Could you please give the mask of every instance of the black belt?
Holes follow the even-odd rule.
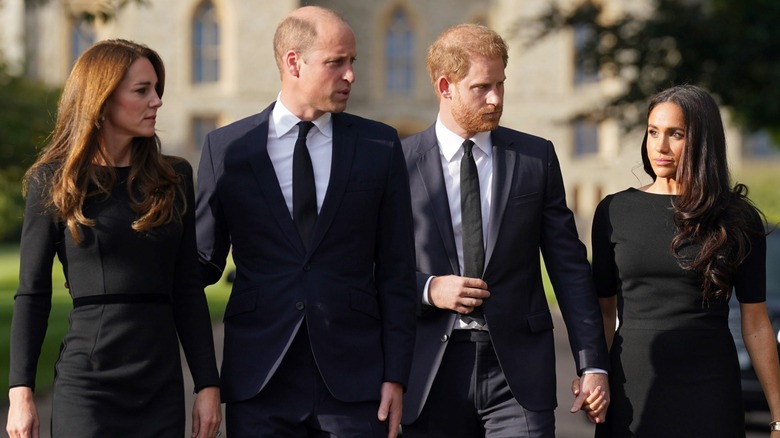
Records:
[[[453,329],[450,337],[450,341],[455,342],[490,342],[490,336],[488,331],[484,330],[460,329]]]
[[[111,294],[95,295],[73,298],[73,308],[89,305],[116,304],[143,304],[147,303],[170,304],[171,300],[170,296],[166,294],[152,293],[147,294]]]

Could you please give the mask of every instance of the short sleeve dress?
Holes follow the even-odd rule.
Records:
[[[131,168],[115,168],[117,181],[110,196],[90,196],[83,205],[84,214],[95,221],[95,227],[82,227],[83,241],[77,245],[63,225],[42,204],[53,169],[43,166],[30,178],[20,250],[20,283],[15,298],[12,326],[10,386],[34,386],[36,368],[51,306],[53,257],[57,255],[62,263],[74,304],[67,333],[62,341],[53,390],[52,431],[54,437],[113,437],[148,436],[181,438],[185,433],[184,393],[178,342],[183,347],[196,389],[219,384],[208,307],[199,275],[194,232],[194,196],[191,166],[183,160],[176,160],[175,169],[183,185],[185,196],[178,196],[176,202],[181,206],[186,200],[186,211],[182,219],[143,233],[132,230],[130,224],[139,217],[132,209],[126,184]]]
[[[594,219],[592,236],[593,256],[593,273],[598,293],[602,298],[617,295],[619,326],[610,351],[611,363],[610,381],[611,399],[606,422],[596,426],[596,437],[681,437],[745,437],[744,412],[741,399],[740,372],[735,346],[728,325],[728,302],[724,299],[707,303],[702,298],[700,274],[681,268],[671,250],[671,242],[676,232],[672,212],[672,195],[651,194],[632,188],[606,197],[598,206]],[[765,263],[766,243],[762,235],[752,238],[750,254],[740,267],[734,281],[736,300],[748,303],[765,301]],[[683,256],[698,249],[692,245],[682,250]],[[762,229],[760,219],[756,213],[756,229]]]

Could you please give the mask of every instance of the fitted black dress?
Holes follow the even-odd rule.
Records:
[[[15,300],[11,339],[11,386],[34,386],[36,366],[45,332],[51,301],[51,273],[53,257],[57,255],[62,262],[74,303],[68,331],[62,342],[60,357],[57,363],[53,397],[52,432],[55,437],[183,437],[185,420],[184,395],[179,349],[180,339],[197,389],[219,384],[207,304],[198,273],[194,226],[194,197],[191,166],[179,160],[175,166],[184,187],[185,198],[177,197],[179,205],[186,199],[186,212],[182,220],[142,233],[131,230],[131,223],[139,216],[131,210],[126,183],[131,168],[116,168],[117,182],[110,197],[94,196],[87,198],[83,209],[85,216],[95,220],[95,227],[83,227],[83,243],[75,244],[68,230],[43,208],[41,200],[52,169],[43,169],[30,179],[20,254],[20,284]]]
[[[728,304],[726,300],[703,303],[700,276],[679,266],[670,249],[675,230],[671,208],[672,196],[646,193],[634,188],[607,197],[599,204],[594,219],[592,236],[594,277],[599,295],[605,297],[617,295],[620,326],[615,335],[611,351],[610,391],[611,399],[606,422],[596,426],[596,437],[694,438],[744,437],[744,413],[741,400],[740,373],[734,342],[728,327]],[[740,268],[734,281],[736,298],[745,304],[765,301],[765,241],[761,235],[752,239],[752,251]],[[683,250],[683,256],[698,249],[692,246]],[[756,214],[756,229],[763,229]]]

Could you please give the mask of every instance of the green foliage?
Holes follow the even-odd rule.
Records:
[[[775,0],[700,0],[696,1],[654,0],[651,15],[627,15],[615,20],[604,19],[602,1],[586,0],[570,11],[553,4],[538,20],[517,22],[516,33],[524,32],[532,43],[554,32],[572,27],[579,29],[586,38],[578,54],[580,64],[587,70],[606,76],[617,76],[625,81],[626,87],[600,115],[607,117],[616,117],[632,124],[643,122],[647,98],[670,85],[687,83],[699,85],[709,90],[720,99],[722,104],[732,109],[738,122],[750,130],[768,129],[780,140],[780,51],[776,48],[780,37],[780,3]]]
[[[54,125],[54,117],[59,91],[48,88],[41,84],[24,78],[7,76],[0,70],[0,241],[17,241],[20,235],[22,215],[24,202],[21,194],[23,173],[34,161],[38,150],[45,142]]]

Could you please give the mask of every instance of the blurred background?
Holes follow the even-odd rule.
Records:
[[[504,36],[510,46],[503,125],[553,140],[562,166],[569,206],[575,213],[581,237],[588,244],[592,214],[602,196],[630,187],[647,184],[639,154],[649,96],[669,86],[688,82],[709,89],[720,102],[727,127],[728,152],[733,181],[749,184],[751,197],[773,223],[780,222],[780,73],[780,2],[769,0],[324,0],[0,0],[0,388],[7,388],[8,334],[18,273],[18,248],[24,201],[21,195],[21,177],[45,143],[54,121],[59,92],[76,58],[94,42],[108,38],[124,38],[144,43],[159,52],[166,65],[166,86],[157,126],[165,153],[185,157],[197,168],[202,140],[208,131],[260,111],[278,96],[279,82],[271,42],[276,25],[288,12],[302,5],[322,5],[339,11],[353,27],[358,43],[357,77],[347,111],[396,126],[402,137],[424,129],[436,120],[437,104],[424,62],[427,47],[445,27],[464,22],[484,23]],[[66,329],[70,300],[63,286],[54,292],[54,306],[38,379],[39,394],[50,386],[60,338]],[[222,281],[208,290],[214,321],[220,320],[230,285]],[[63,284],[61,268],[55,267],[55,284]],[[4,390],[0,410],[7,409]]]

